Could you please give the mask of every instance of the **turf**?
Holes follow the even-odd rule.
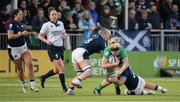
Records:
[[[45,86],[46,86],[44,89],[40,88],[39,84],[39,80],[37,80],[37,85],[40,89],[40,92],[33,92],[29,91],[29,93],[25,94],[23,93],[21,88],[20,81],[16,78],[0,78],[0,101],[3,102],[20,102],[18,101],[24,102],[22,101],[29,102],[180,102],[180,79],[178,78],[146,78],[146,80],[151,82],[160,84],[168,89],[168,93],[166,94],[161,94],[161,93],[157,91],[155,95],[144,96],[140,95],[134,96],[129,96],[125,95],[123,91],[125,87],[121,85],[122,94],[120,95],[115,95],[114,85],[111,85],[104,89],[102,95],[100,96],[95,96],[92,92],[95,87],[95,86],[99,84],[103,78],[97,77],[90,78],[86,80],[82,83],[83,88],[78,90],[79,89],[75,89],[75,94],[77,95],[72,96],[68,96],[64,94],[60,86],[58,78],[54,77],[55,78],[49,78],[46,82]],[[67,78],[67,85],[68,85],[70,81],[73,78]]]

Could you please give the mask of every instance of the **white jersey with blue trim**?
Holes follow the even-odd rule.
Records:
[[[50,21],[45,23],[44,23],[40,31],[40,33],[44,33],[47,37],[48,40],[53,43],[54,46],[62,46],[63,45],[62,34],[65,33],[64,25],[61,21],[57,21],[57,23],[54,23]]]

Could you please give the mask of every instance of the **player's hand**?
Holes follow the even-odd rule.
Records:
[[[47,40],[46,44],[49,45],[53,45],[53,43],[52,42]]]
[[[120,62],[119,58],[115,56],[115,62],[116,60],[115,64],[117,68],[118,67]]]
[[[24,36],[28,36],[29,34],[29,32],[27,31],[23,31],[22,34]]]
[[[119,78],[121,74],[122,74],[120,70],[117,71],[115,76],[117,77],[115,78]]]
[[[37,35],[37,33],[35,32],[30,32],[31,35]]]

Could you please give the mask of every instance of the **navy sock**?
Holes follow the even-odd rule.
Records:
[[[158,85],[156,85],[155,88],[155,90],[158,90]]]
[[[30,82],[34,82],[36,80],[34,79],[30,79]]]
[[[53,72],[53,70],[51,70],[44,75],[43,76],[44,79],[48,79],[47,78],[52,76],[56,74],[56,73]]]
[[[66,87],[65,81],[65,77],[64,74],[59,74],[59,79],[61,83],[63,90],[64,90],[68,89]]]
[[[74,87],[68,87],[73,90],[74,90]]]

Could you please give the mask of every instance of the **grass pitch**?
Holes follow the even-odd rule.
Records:
[[[155,95],[144,96],[140,95],[134,96],[128,96],[124,94],[124,86],[121,86],[121,95],[115,95],[115,92],[114,85],[111,85],[107,87],[102,91],[102,95],[100,96],[95,96],[92,91],[94,90],[95,86],[99,84],[102,80],[104,78],[96,77],[90,78],[86,80],[85,79],[82,83],[83,88],[81,89],[75,89],[75,94],[77,95],[72,96],[68,96],[63,93],[61,88],[59,84],[59,81],[57,77],[53,77],[55,78],[50,78],[46,81],[44,90],[41,88],[39,84],[39,80],[37,78],[37,86],[39,87],[40,91],[41,92],[33,92],[29,91],[29,93],[25,94],[22,91],[21,85],[19,79],[15,78],[0,78],[0,102],[180,102],[180,78],[146,78],[146,81],[151,81],[149,82],[157,83],[162,86],[167,88],[169,93],[165,94],[160,94],[162,93],[158,92],[157,91]],[[69,83],[72,78],[67,78],[67,85],[69,85]]]

